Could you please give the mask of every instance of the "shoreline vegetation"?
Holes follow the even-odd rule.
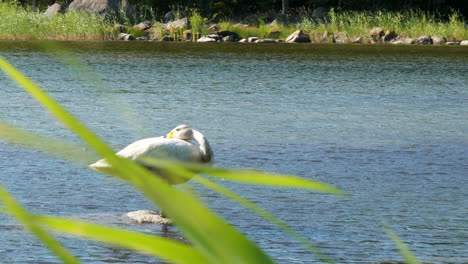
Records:
[[[279,16],[270,21],[258,15],[250,15],[243,19],[211,20],[201,16],[197,9],[189,9],[185,11],[169,11],[164,17],[158,17],[155,12],[147,9],[132,16],[121,10],[110,15],[97,14],[91,10],[66,11],[58,4],[54,4],[45,11],[23,6],[15,2],[5,2],[0,0],[0,40],[135,40],[158,41],[230,42],[252,42],[267,43],[290,42],[333,43],[353,43],[374,44],[378,43],[403,44],[468,45],[468,27],[462,15],[454,10],[443,20],[426,11],[414,10],[400,12],[390,11],[339,11],[332,9],[324,10],[317,16],[316,12],[303,12],[295,17]]]

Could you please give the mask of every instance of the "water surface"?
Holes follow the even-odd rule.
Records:
[[[468,49],[464,47],[409,46],[249,44],[201,43],[95,42],[64,42],[89,68],[78,70],[63,64],[58,58],[29,42],[0,42],[0,54],[19,68],[117,149],[143,137],[163,135],[179,124],[188,124],[204,133],[214,149],[216,166],[251,168],[293,174],[339,187],[353,195],[350,199],[299,190],[267,188],[226,182],[221,183],[264,207],[315,243],[338,263],[368,263],[402,259],[380,227],[383,222],[389,224],[422,261],[433,263],[468,263],[467,149],[468,113]],[[155,208],[133,188],[121,181],[87,169],[84,164],[71,164],[37,151],[28,150],[3,142],[0,146],[0,181],[22,204],[35,213],[64,216],[123,227],[183,240],[175,227],[165,231],[158,226],[129,224],[122,216],[127,211]],[[210,207],[256,242],[279,263],[319,263],[317,259],[299,244],[271,224],[218,194],[195,185],[195,189]],[[56,121],[33,100],[4,75],[0,75],[0,118],[19,127],[82,145],[80,141]],[[0,213],[0,256],[3,263],[58,263],[56,259],[9,216]],[[84,263],[163,263],[141,255],[108,246],[69,237],[59,237]]]

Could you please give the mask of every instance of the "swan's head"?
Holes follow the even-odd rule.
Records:
[[[192,140],[193,138],[193,133],[192,128],[186,125],[179,125],[170,132],[166,137],[167,138],[171,138],[185,140]]]

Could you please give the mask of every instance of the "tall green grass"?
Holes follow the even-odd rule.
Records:
[[[360,36],[370,41],[369,30],[375,27],[380,27],[385,30],[393,30],[398,34],[413,37],[425,35],[444,37],[449,41],[462,40],[468,39],[468,30],[465,26],[466,22],[456,10],[446,19],[441,19],[437,14],[425,12],[418,10],[412,10],[401,12],[379,11],[375,12],[365,11],[336,11],[332,9],[324,20],[312,19],[305,13],[298,23],[286,25],[281,24],[269,25],[260,20],[259,26],[245,26],[227,21],[219,22],[220,29],[235,32],[242,38],[252,37],[285,39],[288,35],[298,29],[302,29],[316,36],[320,36],[325,30],[331,32],[345,32],[349,37]],[[21,40],[39,39],[70,40],[93,40],[114,39],[118,32],[111,28],[116,23],[126,24],[128,32],[140,37],[144,32],[138,32],[130,28],[133,24],[148,20],[154,25],[158,25],[158,16],[155,10],[140,7],[140,12],[132,18],[123,13],[118,16],[105,18],[89,12],[69,12],[49,17],[44,16],[41,12],[20,6],[13,1],[0,0],[0,39]],[[209,34],[209,20],[201,16],[196,9],[191,9],[189,18],[193,34],[199,36]],[[183,35],[185,28],[166,32],[166,34],[179,37]],[[276,30],[280,34],[271,34]],[[161,32],[161,37],[165,34]]]
[[[365,11],[348,11],[338,12],[332,9],[328,14],[328,18],[324,21],[318,21],[304,17],[300,25],[301,28],[309,32],[323,32],[326,30],[332,32],[345,32],[350,36],[355,36],[370,37],[368,33],[371,28],[380,27],[384,30],[393,30],[398,34],[402,34],[411,37],[418,37],[424,35],[444,37],[448,40],[459,40],[468,39],[468,30],[465,26],[465,22],[457,11],[453,11],[449,17],[448,21],[444,21],[435,14],[417,10],[411,10],[403,12],[387,12],[379,11],[375,12]]]
[[[261,38],[265,38],[284,39],[297,29],[293,26],[277,25],[269,25],[262,23],[258,26],[248,26],[236,23],[236,24],[230,22],[224,21],[219,23],[219,25],[222,30],[226,30],[237,33],[241,38],[256,37]],[[272,33],[273,31],[279,31],[279,36]]]
[[[113,34],[108,22],[94,14],[89,12],[69,12],[48,17],[39,12],[25,9],[14,2],[6,2],[0,1],[0,39],[19,40],[29,40],[33,39],[42,40],[46,39],[65,40],[95,40],[110,39]]]

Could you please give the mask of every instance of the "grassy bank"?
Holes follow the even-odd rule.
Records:
[[[231,20],[218,21],[217,26],[218,30],[225,30],[235,32],[242,38],[252,37],[278,39],[284,39],[297,29],[301,29],[310,34],[312,42],[318,42],[325,31],[332,32],[342,32],[351,39],[361,37],[363,43],[371,43],[370,29],[377,27],[387,30],[392,30],[401,36],[416,38],[424,35],[442,37],[449,41],[459,41],[468,39],[468,31],[463,18],[455,10],[448,18],[440,19],[437,15],[419,11],[393,12],[363,12],[351,11],[337,12],[332,9],[323,19],[312,19],[306,14],[288,23],[272,23],[259,19],[255,26],[245,24],[241,19],[237,21]],[[202,36],[211,33],[209,28],[213,23],[207,18],[202,17],[194,10],[188,12],[191,23],[191,28],[183,27],[176,30],[165,31],[163,25],[159,22],[163,18],[158,18],[154,12],[146,13],[137,18],[106,19],[87,12],[69,13],[61,14],[50,17],[44,16],[42,12],[30,10],[10,3],[0,2],[0,39],[19,40],[42,39],[71,40],[106,40],[115,39],[119,32],[112,26],[116,23],[121,23],[125,25],[124,32],[130,33],[135,36],[143,36],[147,32],[139,32],[128,22],[149,20],[153,26],[153,32],[158,32],[156,40],[161,39],[164,35],[181,36],[186,29],[191,29],[193,35]]]
[[[113,32],[109,28],[109,22],[89,12],[67,13],[50,17],[45,16],[40,12],[29,10],[15,4],[10,3],[0,2],[0,39],[17,40],[43,40],[47,39],[62,40],[100,40],[112,38]]]
[[[418,37],[423,35],[444,37],[449,41],[463,40],[468,38],[468,31],[462,18],[457,12],[453,12],[449,17],[447,21],[441,21],[436,15],[425,12],[412,10],[404,12],[349,12],[335,12],[332,10],[329,14],[328,23],[317,23],[309,19],[303,19],[299,27],[309,32],[323,32],[326,30],[330,32],[344,32],[351,36],[358,37],[360,36],[370,41],[369,30],[375,27],[380,27],[384,30],[394,30],[397,34],[411,37]]]

